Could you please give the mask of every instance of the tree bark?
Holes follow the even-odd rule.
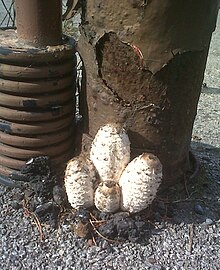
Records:
[[[100,127],[109,122],[121,123],[126,127],[131,142],[132,156],[136,156],[144,152],[152,152],[158,156],[163,166],[163,181],[164,187],[173,184],[186,177],[191,168],[189,158],[190,143],[193,125],[196,114],[204,73],[211,35],[215,28],[218,8],[218,0],[181,0],[177,1],[169,0],[128,0],[114,1],[88,0],[83,7],[83,17],[79,50],[84,62],[86,80],[81,95],[81,112],[84,118],[84,131],[88,137],[93,138]],[[88,140],[83,140],[84,148],[87,148]]]

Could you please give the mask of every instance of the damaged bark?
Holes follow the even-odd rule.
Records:
[[[201,89],[211,35],[215,28],[218,6],[218,0],[189,1],[155,0],[123,0],[119,2],[111,1],[89,0],[83,8],[83,19],[79,44],[79,50],[84,62],[86,79],[81,96],[81,109],[85,122],[84,130],[88,137],[93,138],[100,127],[110,122],[121,123],[126,127],[131,143],[132,155],[136,156],[144,152],[152,152],[159,157],[163,165],[163,182],[165,186],[175,183],[184,178],[190,169],[189,152],[193,123],[196,115],[198,101]],[[84,140],[83,147],[87,147],[88,141]]]

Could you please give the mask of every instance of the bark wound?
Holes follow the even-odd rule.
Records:
[[[99,41],[96,46],[96,52],[99,74],[108,90],[114,94],[116,102],[120,104],[120,110],[125,117],[123,119],[127,127],[134,155],[138,154],[144,151],[151,151],[156,153],[161,159],[165,167],[175,163],[184,162],[188,168],[188,147],[184,148],[188,143],[191,133],[192,126],[196,111],[196,106],[199,95],[199,91],[192,91],[194,78],[187,83],[187,78],[190,73],[194,72],[195,64],[191,56],[194,55],[198,59],[203,52],[187,52],[181,55],[177,55],[163,68],[155,74],[142,67],[140,57],[131,46],[120,41],[115,33],[106,33]],[[172,165],[172,174],[175,173]],[[120,119],[115,118],[115,123]],[[105,118],[107,122],[108,115]],[[191,71],[189,69],[192,64]],[[181,88],[181,91],[177,91]]]

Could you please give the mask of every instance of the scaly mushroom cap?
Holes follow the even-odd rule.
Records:
[[[108,124],[100,128],[94,139],[92,143],[90,154],[90,158],[93,162],[100,176],[101,181],[105,181],[112,180],[117,182],[126,166],[130,160],[130,142],[128,136],[126,132],[123,128],[118,125],[114,124]]]
[[[152,202],[155,197],[160,184],[162,179],[162,164],[156,156],[152,154],[144,153],[131,161],[123,172],[119,181],[119,185],[121,186],[121,206],[122,210],[128,211],[132,213],[138,212],[146,208]]]
[[[95,204],[96,208],[102,212],[108,212],[112,213],[117,211],[119,209],[120,205],[120,188],[118,184],[116,182],[112,181],[106,181],[101,183],[100,183],[95,192]]]
[[[71,159],[68,163],[66,168],[64,181],[68,200],[72,207],[76,209],[83,207],[88,208],[94,205],[93,196],[94,198],[94,192],[93,187],[96,180],[95,173],[95,168],[91,161],[85,159],[80,157],[76,157],[76,158]]]

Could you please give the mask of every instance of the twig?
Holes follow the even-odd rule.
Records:
[[[95,223],[97,227],[98,226],[104,223],[106,223],[106,220],[98,220],[91,212],[90,215],[92,219],[90,219],[90,222],[94,223],[94,225]],[[92,220],[93,219],[95,220]]]
[[[0,25],[1,27],[7,17],[7,14],[6,14],[0,23]]]
[[[71,212],[74,216],[77,212],[77,210],[75,209],[71,209]]]
[[[199,201],[204,202],[204,200],[195,198],[191,199],[189,198],[187,198],[185,199],[173,201],[170,203],[177,203],[186,202]]]
[[[92,221],[91,219],[91,222],[96,224],[97,225],[101,224],[106,223],[106,220],[98,220]]]
[[[189,159],[192,160],[190,161],[194,163],[194,171],[190,177],[188,178],[192,179],[194,178],[198,175],[200,168],[200,163],[198,159],[196,157],[192,152],[193,151],[189,151]]]
[[[190,196],[187,186],[187,180],[185,174],[184,177],[184,185],[187,195],[188,199]]]
[[[91,231],[92,239],[93,243],[97,246],[97,244],[93,233]]]
[[[89,221],[92,226],[94,230],[99,236],[107,241],[114,243],[119,243],[119,241],[111,239],[108,238],[102,235],[96,228],[92,222],[93,221],[89,219]]]
[[[22,204],[24,212],[24,213],[26,216],[30,216],[30,213],[27,207],[27,203],[25,199],[24,201],[23,199]]]
[[[193,238],[194,231],[193,230],[193,224],[190,224],[189,227],[189,252],[192,253]]]
[[[168,198],[163,198],[157,195],[155,199],[157,201],[161,201],[165,203],[169,203],[169,202]]]
[[[158,106],[152,103],[149,104],[138,108],[137,106],[135,109],[135,111],[138,111],[147,109],[152,107],[157,109],[161,109],[160,106]]]
[[[98,221],[96,217],[91,213],[90,214],[91,218],[95,220],[96,221]],[[92,221],[92,220],[91,219],[91,221]]]
[[[132,44],[128,44],[133,48],[134,51],[138,56],[140,60],[141,69],[142,68],[144,67],[144,58],[142,53],[140,49],[136,46]]]
[[[34,221],[38,229],[40,236],[40,241],[43,241],[44,239],[43,231],[42,230],[42,226],[38,218],[35,213],[30,213],[33,215],[34,219]]]
[[[68,212],[65,212],[65,208],[63,206],[59,206],[60,208],[60,210],[58,218],[58,228],[60,228],[61,224],[62,223],[65,216],[69,214]]]
[[[30,216],[32,217],[37,228],[39,232],[40,236],[40,240],[43,241],[44,237],[42,229],[42,226],[36,214],[30,211],[29,210],[27,206],[27,203],[24,199],[22,203],[22,204],[24,212],[26,216]]]
[[[154,227],[154,228],[158,229],[158,225],[157,227],[152,221],[148,220],[146,221]]]

